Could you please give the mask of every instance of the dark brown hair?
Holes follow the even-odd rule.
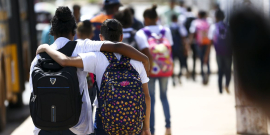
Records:
[[[143,14],[144,19],[145,18],[156,19],[158,18],[158,15],[156,11],[157,7],[157,5],[153,5],[152,7],[145,10]]]
[[[123,10],[118,12],[114,15],[114,18],[118,20],[122,25],[124,28],[128,28],[132,26],[133,21],[132,14],[129,8],[127,8]]]
[[[101,35],[103,36],[105,40],[112,41],[117,41],[117,42],[119,41],[122,34],[123,34],[123,30],[121,29],[123,29],[122,25],[118,20],[114,19],[108,19],[104,21],[101,26]]]
[[[78,23],[77,32],[80,33],[80,34],[88,37],[92,34],[93,34],[93,30],[92,23],[88,20],[84,20],[86,21],[80,22]]]

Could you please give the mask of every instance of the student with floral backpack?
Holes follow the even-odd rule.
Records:
[[[148,56],[152,65],[150,76],[149,86],[149,90],[151,98],[151,108],[150,123],[150,127],[152,135],[155,134],[155,89],[155,81],[158,80],[160,87],[160,99],[161,99],[165,116],[166,126],[165,124],[166,131],[165,135],[170,135],[171,133],[170,109],[167,97],[167,93],[168,79],[172,75],[173,71],[173,64],[171,50],[171,46],[173,45],[173,41],[170,29],[157,24],[158,16],[156,10],[157,6],[154,6],[150,8],[145,10],[143,15],[144,17],[146,27],[138,31],[135,37],[138,45],[138,48]]]
[[[201,61],[201,72],[203,79],[203,84],[206,85],[208,84],[208,79],[210,72],[209,58],[210,50],[210,44],[211,42],[209,38],[208,37],[208,33],[210,25],[209,24],[206,19],[207,15],[208,14],[204,11],[200,11],[198,14],[198,19],[194,20],[191,24],[191,26],[189,30],[191,34],[190,35],[190,42],[193,41],[194,36],[197,44],[196,48]],[[205,73],[204,68],[204,66],[207,66],[207,73]]]

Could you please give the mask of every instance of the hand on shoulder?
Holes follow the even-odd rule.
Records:
[[[47,45],[49,44],[43,44],[39,46],[36,51],[36,55],[43,52],[46,52],[46,49],[51,46]]]

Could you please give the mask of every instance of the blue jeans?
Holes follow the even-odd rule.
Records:
[[[149,92],[151,97],[151,106],[150,123],[150,129],[152,134],[156,133],[155,132],[155,99],[155,83],[157,79],[159,81],[160,91],[160,98],[163,106],[163,110],[164,112],[166,125],[165,126],[166,128],[170,128],[171,126],[170,116],[170,112],[169,105],[167,97],[167,93],[168,77],[161,77],[157,78],[150,78],[150,80],[148,84],[149,88]]]
[[[51,131],[41,130],[39,133],[39,135],[77,135],[75,134],[71,131],[69,130],[55,131]]]
[[[204,69],[204,57],[205,57],[208,46],[209,45],[205,45],[201,46],[197,45],[197,53],[199,54],[201,62],[201,74],[204,79],[205,74]],[[207,74],[210,74],[211,73],[210,68],[209,59],[209,55],[208,57],[208,61],[206,65],[207,65]]]

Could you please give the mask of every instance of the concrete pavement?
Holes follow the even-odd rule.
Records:
[[[221,95],[218,93],[217,84],[217,75],[212,75],[208,86],[202,86],[201,81],[201,77],[197,75],[197,82],[194,82],[183,77],[182,80],[182,85],[178,85],[175,87],[173,87],[171,81],[169,87],[168,96],[170,104],[171,113],[172,129],[172,134],[175,135],[236,135],[236,123],[235,102],[233,89],[233,85],[230,86],[231,94],[229,95],[225,93]],[[165,121],[163,112],[162,105],[159,99],[159,90],[156,93],[156,135],[164,135],[165,131]],[[11,135],[31,135],[34,127],[30,117],[22,123]]]

